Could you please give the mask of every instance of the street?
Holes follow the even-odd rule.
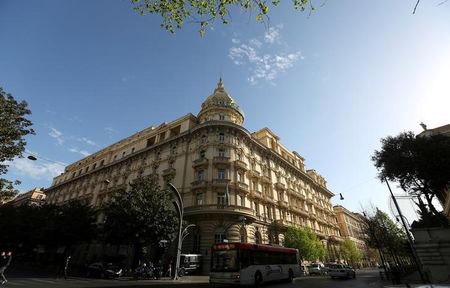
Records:
[[[177,281],[168,279],[156,280],[138,280],[140,281],[126,279],[112,280],[93,279],[81,278],[71,278],[65,281],[63,278],[57,279],[49,277],[28,277],[12,276],[4,287],[19,287],[42,288],[60,287],[75,288],[115,287],[126,287],[130,288],[147,286],[168,288],[173,287],[209,287],[208,276],[186,276]],[[355,279],[332,279],[328,276],[312,276],[296,278],[293,283],[273,283],[265,284],[264,287],[282,288],[299,287],[310,287],[319,288],[323,287],[342,288],[378,288],[383,287],[383,283],[379,277],[378,270],[358,270],[357,275]]]

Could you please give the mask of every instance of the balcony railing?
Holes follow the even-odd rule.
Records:
[[[189,206],[184,208],[184,215],[192,215],[209,213],[214,214],[221,214],[225,213],[241,215],[248,217],[250,221],[255,221],[257,218],[255,211],[252,209],[247,207],[235,205],[213,204],[209,204],[205,205],[199,205]]]
[[[249,170],[248,173],[249,178],[258,178],[260,176],[260,172],[258,171],[253,170]]]
[[[261,175],[261,181],[266,183],[270,183],[271,181],[270,177],[267,175]]]
[[[206,187],[208,183],[207,181],[203,180],[198,180],[191,182],[191,187],[192,189],[201,188],[206,188]]]
[[[206,158],[200,158],[195,160],[194,160],[192,165],[194,168],[202,166],[207,166],[209,164],[209,160]]]
[[[213,157],[213,163],[216,164],[230,164],[230,157],[220,156],[215,156],[217,157]]]
[[[238,168],[245,170],[247,170],[247,163],[246,163],[241,160],[235,160],[234,163],[235,167]]]
[[[244,192],[249,192],[249,185],[243,182],[235,182],[236,189],[240,190]]]
[[[285,190],[285,185],[282,183],[278,182],[276,183],[275,184],[275,188],[279,190]]]
[[[228,179],[221,179],[215,178],[217,179],[213,179],[212,184],[215,186],[227,186],[225,185],[231,181]]]

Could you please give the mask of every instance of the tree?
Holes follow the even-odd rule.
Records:
[[[364,212],[365,218],[364,235],[366,235],[365,241],[367,246],[379,250],[381,258],[388,261],[394,262],[399,265],[403,265],[400,258],[411,258],[411,253],[408,244],[406,235],[403,229],[402,229],[384,212],[376,208],[375,211],[368,211]]]
[[[104,206],[105,221],[103,229],[106,242],[113,244],[127,244],[134,245],[136,253],[141,253],[141,247],[159,243],[162,240],[174,240],[178,225],[177,215],[173,208],[171,201],[170,192],[161,189],[158,183],[158,177],[153,175],[139,177],[133,182],[129,191],[120,191],[115,194],[112,200]]]
[[[288,227],[285,233],[284,238],[284,246],[298,249],[300,259],[305,260],[309,260],[314,261],[318,259],[322,259],[325,255],[325,249],[315,233],[309,229],[305,229],[296,227]]]
[[[0,175],[6,174],[8,170],[8,166],[7,161],[11,161],[17,156],[21,157],[25,149],[26,142],[24,137],[29,134],[35,134],[33,129],[29,128],[32,124],[32,122],[24,117],[32,113],[27,107],[28,105],[26,101],[17,102],[11,94],[7,93],[0,87],[0,170]],[[14,188],[14,185],[20,184],[19,180],[14,182],[1,178],[0,179],[0,202],[10,199],[18,193]]]
[[[141,15],[150,14],[159,14],[162,18],[162,22],[161,27],[171,33],[175,33],[175,28],[180,29],[186,20],[190,20],[200,26],[200,34],[204,35],[205,29],[218,19],[224,24],[229,23],[230,19],[229,9],[236,8],[249,13],[255,12],[256,21],[262,22],[268,19],[269,11],[269,6],[276,7],[280,4],[281,0],[273,0],[270,4],[263,0],[203,0],[181,1],[149,0],[132,0],[135,10],[139,11]],[[292,0],[294,10],[304,11],[308,10],[311,14],[315,9],[310,0]]]
[[[403,190],[412,196],[417,196],[416,202],[423,216],[431,213],[437,216],[442,220],[441,213],[437,211],[432,202],[435,196],[441,203],[445,203],[446,191],[450,186],[450,137],[440,135],[436,135],[428,137],[415,136],[413,132],[402,133],[395,137],[390,136],[381,140],[382,146],[381,151],[375,151],[372,160],[379,173],[378,176],[381,181],[385,179],[397,182]],[[448,221],[440,221],[444,224]],[[423,203],[424,198],[427,204]]]
[[[83,204],[77,200],[73,200],[61,206],[50,204],[46,204],[41,206],[31,205],[23,205],[16,207],[12,205],[8,204],[0,206],[0,241],[0,247],[3,246],[13,247],[26,255],[30,255],[39,244],[45,246],[50,250],[63,246],[69,248],[78,243],[91,241],[96,235],[97,227],[95,221],[95,210],[89,206]]]
[[[358,262],[362,259],[362,255],[361,251],[357,248],[353,241],[352,241],[348,239],[344,240],[340,245],[340,251],[343,258],[345,259],[354,266]]]

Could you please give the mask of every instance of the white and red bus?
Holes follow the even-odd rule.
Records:
[[[279,280],[288,280],[292,281],[293,278],[300,276],[300,269],[298,261],[298,252],[296,249],[277,246],[245,243],[221,243],[212,245],[211,261],[210,284],[226,284],[251,285],[258,286],[263,282]]]

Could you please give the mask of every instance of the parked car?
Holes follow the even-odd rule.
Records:
[[[90,264],[87,269],[86,275],[87,277],[100,278],[117,278],[121,276],[122,276],[122,269],[116,265],[112,264],[114,263],[108,263],[97,262]]]
[[[201,263],[202,255],[200,254],[180,254],[180,263],[179,276],[182,277],[186,274],[194,274],[200,271],[201,267]]]
[[[309,270],[309,275],[322,275],[326,274],[326,272],[324,264],[320,263],[314,263],[310,265]]]
[[[356,273],[354,269],[350,266],[349,266],[342,264],[334,264],[330,266],[328,274],[332,277],[330,278],[354,278],[356,277]]]

